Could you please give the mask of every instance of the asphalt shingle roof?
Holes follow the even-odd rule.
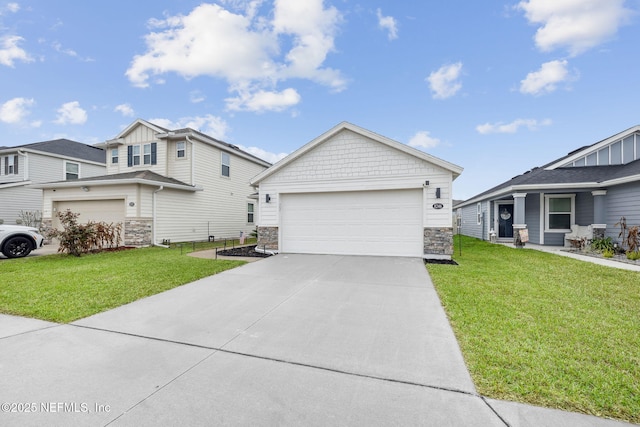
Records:
[[[552,184],[563,184],[600,183],[605,181],[637,175],[640,175],[640,159],[623,165],[576,167],[568,167],[549,170],[542,168],[535,168],[530,171],[526,172],[475,196],[471,199],[475,199],[494,192],[517,185],[529,185],[533,186],[538,185],[542,186]]]
[[[103,149],[93,146],[66,139],[58,139],[56,140],[44,141],[13,147],[7,147],[5,148],[18,149],[30,149],[59,155],[69,157],[95,162],[106,163],[105,153]]]
[[[183,186],[190,187],[192,186],[174,178],[164,176],[148,170],[144,170],[140,171],[128,172],[122,173],[89,177],[78,180],[82,182],[89,181],[121,180],[139,179],[144,180],[167,184],[181,185]],[[70,182],[68,181],[60,181],[63,182]]]

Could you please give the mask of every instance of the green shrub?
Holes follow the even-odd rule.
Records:
[[[612,252],[614,248],[614,244],[610,236],[605,238],[601,238],[593,239],[591,243],[591,248],[596,251],[602,252],[606,250],[611,250]]]
[[[640,260],[640,252],[638,251],[630,251],[632,250],[628,251],[627,250],[626,255],[627,259],[632,260]]]
[[[99,251],[107,247],[117,247],[120,245],[122,226],[120,223],[116,224],[109,224],[102,222],[94,222],[90,221],[86,224],[79,224],[77,219],[79,214],[67,210],[64,212],[58,212],[57,216],[59,217],[63,230],[54,229],[48,232],[48,237],[60,240],[60,246],[57,252],[65,252],[78,257],[83,254],[93,251]]]
[[[612,258],[614,255],[614,250],[612,249],[606,249],[602,251],[602,253],[603,257],[608,258]]]

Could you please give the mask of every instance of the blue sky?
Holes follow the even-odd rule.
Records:
[[[454,182],[454,198],[465,199],[538,165],[542,165],[584,145],[591,144],[640,123],[640,93],[639,0],[388,1],[316,0],[221,0],[214,2],[183,0],[165,1],[0,0],[0,145],[13,146],[63,137],[91,144],[111,139],[138,117],[169,128],[190,127],[239,146],[273,163],[342,121],[348,121],[463,167],[464,173]]]

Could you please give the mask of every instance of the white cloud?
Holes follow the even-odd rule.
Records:
[[[229,130],[229,126],[224,119],[209,114],[204,116],[184,117],[175,122],[169,119],[158,118],[150,119],[148,121],[157,125],[171,130],[175,130],[185,128],[190,128],[206,134],[216,139],[224,140]]]
[[[87,120],[87,113],[80,105],[78,101],[73,101],[63,104],[57,111],[58,115],[54,123],[63,125],[70,124],[84,124]]]
[[[551,119],[546,119],[539,121],[535,119],[517,119],[509,123],[500,122],[492,124],[488,123],[483,124],[476,127],[477,132],[481,134],[504,133],[515,133],[522,127],[526,127],[528,130],[533,131],[543,126],[548,126],[552,124]]]
[[[231,98],[226,99],[228,109],[232,111],[250,111],[254,112],[275,111],[282,111],[290,107],[299,103],[301,98],[297,91],[291,88],[287,88],[281,92],[266,91],[262,90],[255,92],[242,92],[239,97]]]
[[[557,87],[557,84],[567,80],[570,76],[567,68],[568,62],[565,60],[555,60],[549,62],[543,63],[538,71],[528,73],[525,79],[521,81],[520,92],[526,94],[538,95],[542,93],[547,93],[555,91]]]
[[[571,55],[575,56],[612,38],[620,26],[624,24],[633,11],[624,8],[624,0],[529,0],[518,3],[517,8],[524,11],[529,22],[540,26],[536,32],[534,39],[539,49],[543,51],[551,51],[558,48],[566,48]]]
[[[8,35],[6,36],[0,37],[0,64],[11,67],[14,67],[14,61],[19,60],[25,62],[30,62],[34,60],[26,51],[17,45],[24,40],[22,37],[13,35]]]
[[[117,105],[114,109],[115,112],[120,112],[123,116],[128,117],[133,117],[135,114],[135,112],[131,105],[127,103]]]
[[[453,96],[461,89],[462,85],[458,80],[460,76],[462,68],[462,62],[458,62],[454,64],[443,65],[440,69],[431,73],[427,78],[430,88],[433,92],[433,98],[438,99],[445,99]]]
[[[20,10],[20,6],[18,3],[12,2],[7,4],[6,4],[4,8],[0,8],[0,16],[4,15],[6,13],[4,12],[14,13],[18,12]]]
[[[287,156],[287,153],[272,153],[260,148],[256,147],[246,147],[239,145],[240,149],[253,155],[270,163],[275,163],[280,160]]]
[[[380,8],[378,8],[376,12],[379,28],[387,31],[388,37],[389,40],[393,40],[398,38],[397,20],[391,16],[383,16]]]
[[[433,148],[440,144],[440,140],[431,136],[428,131],[419,131],[409,140],[408,145],[417,148],[422,148],[426,149]]]
[[[196,91],[191,91],[189,94],[190,102],[194,103],[198,103],[203,102],[206,98],[200,91],[194,90]]]
[[[30,99],[18,97],[5,102],[5,103],[0,106],[0,121],[10,124],[14,124],[21,123],[30,113],[29,107],[33,106],[35,103],[34,99]]]
[[[185,16],[180,15],[167,17],[163,20],[151,20],[150,25],[161,30],[152,32],[146,35],[147,52],[134,57],[126,74],[132,84],[139,87],[147,87],[151,78],[170,73],[176,73],[187,79],[204,75],[227,80],[230,92],[237,92],[239,96],[229,98],[234,109],[254,111],[250,106],[237,106],[238,99],[253,100],[260,92],[277,93],[278,83],[291,78],[307,79],[329,87],[332,91],[340,91],[346,87],[346,82],[339,71],[323,66],[328,54],[334,50],[334,38],[342,15],[333,7],[325,8],[322,0],[274,0],[272,12],[259,16],[258,11],[262,1],[227,0],[222,3],[243,11],[235,13],[216,4],[201,4]],[[279,110],[281,104],[276,104],[273,108],[265,108]],[[275,97],[274,102],[280,103],[282,99]]]

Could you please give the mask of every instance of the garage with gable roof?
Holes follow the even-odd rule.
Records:
[[[258,249],[286,253],[298,253],[449,258],[453,252],[452,205],[452,182],[463,171],[460,167],[403,144],[344,121],[253,178],[252,183],[259,191]]]

